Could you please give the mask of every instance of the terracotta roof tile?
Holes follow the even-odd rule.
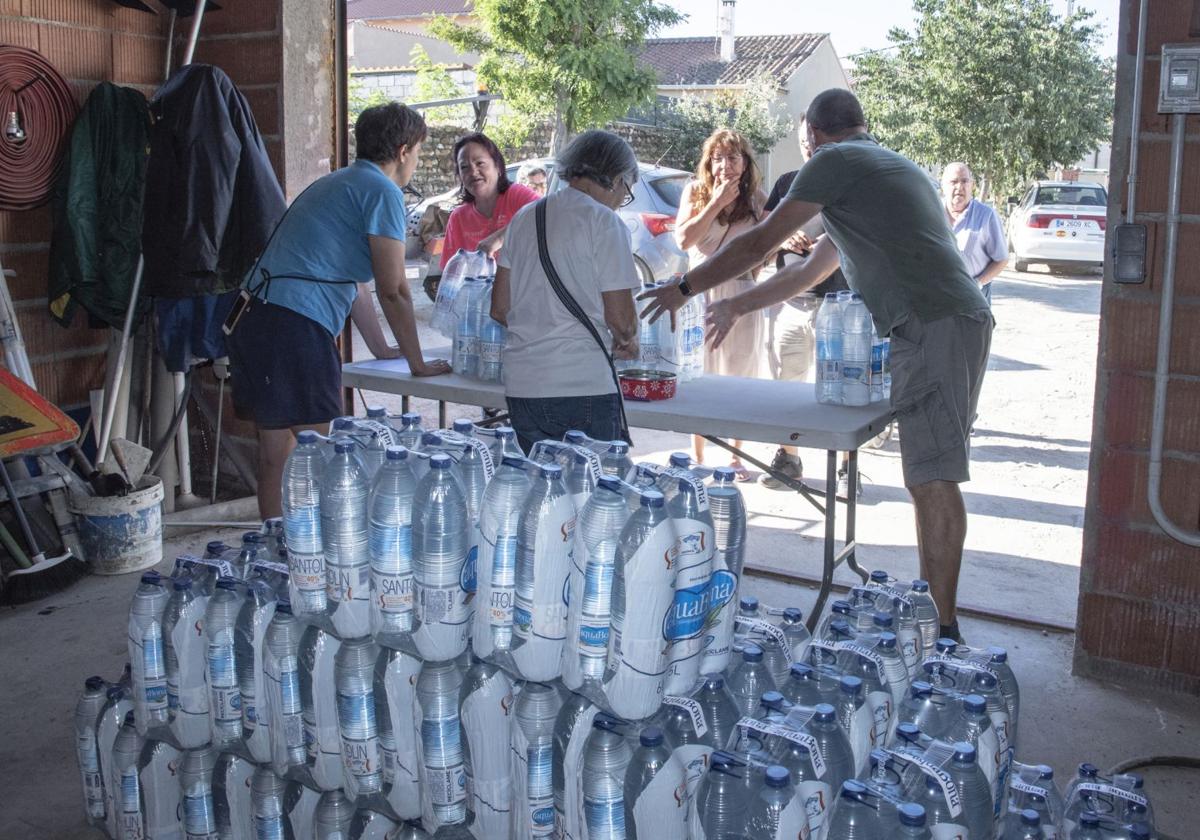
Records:
[[[764,74],[772,76],[782,87],[825,38],[826,34],[801,33],[789,35],[735,36],[735,60],[729,63],[720,61],[720,41],[714,37],[647,39],[640,60],[655,70],[662,85],[703,85],[720,86],[746,83]]]

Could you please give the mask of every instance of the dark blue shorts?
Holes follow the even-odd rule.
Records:
[[[341,396],[341,360],[334,340],[320,324],[288,308],[255,299],[227,339],[231,368],[233,405],[238,418],[254,422],[260,429],[279,429],[328,423],[344,413]]]
[[[620,394],[590,396],[541,398],[521,398],[507,397],[511,425],[517,434],[520,445],[527,452],[540,440],[561,440],[568,430],[581,430],[594,440],[608,441],[620,438]]]

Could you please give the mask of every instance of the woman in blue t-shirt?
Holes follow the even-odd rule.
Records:
[[[411,295],[405,274],[405,209],[402,191],[417,163],[427,127],[419,114],[397,102],[366,109],[355,123],[357,161],[318,180],[296,198],[279,224],[260,259],[243,284],[250,301],[233,325],[228,343],[233,375],[233,404],[238,416],[256,423],[259,446],[257,473],[259,510],[263,518],[280,515],[282,470],[298,433],[308,428],[325,433],[331,420],[341,414],[341,358],[335,341],[349,315],[376,358],[405,358],[415,376],[430,376],[450,372],[446,360],[424,361],[418,338]],[[383,334],[369,292],[372,279],[382,310],[398,346],[391,346]]]

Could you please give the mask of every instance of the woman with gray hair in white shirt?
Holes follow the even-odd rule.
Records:
[[[632,201],[631,188],[639,176],[636,157],[626,141],[609,132],[594,130],[577,135],[557,157],[556,171],[567,186],[520,210],[510,224],[498,262],[490,316],[508,328],[503,360],[503,377],[512,424],[525,451],[541,439],[561,439],[567,430],[577,429],[600,441],[627,436],[613,359],[636,359],[638,324],[633,292],[640,285],[633,260],[630,233],[614,210]],[[543,232],[544,249],[539,246],[539,214]]]

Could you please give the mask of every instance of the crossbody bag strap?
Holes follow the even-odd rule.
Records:
[[[566,310],[587,329],[604,356],[612,376],[620,409],[621,436],[627,443],[632,444],[619,378],[613,357],[595,326],[562,282],[550,258],[546,234],[546,199],[542,198],[535,204],[535,223],[540,261],[553,291]]]

